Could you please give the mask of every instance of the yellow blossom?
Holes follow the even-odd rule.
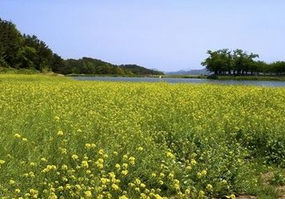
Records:
[[[89,166],[87,161],[82,161],[81,163],[81,167],[83,167],[88,168]]]
[[[213,186],[211,184],[207,184],[206,189],[211,190],[213,189]]]
[[[142,148],[141,146],[136,149],[139,151],[143,151],[143,146]]]
[[[228,197],[231,199],[236,199],[236,196],[233,194],[232,194]]]
[[[33,178],[35,177],[34,172],[29,172],[28,176],[29,175],[32,179]]]
[[[123,196],[119,196],[119,199],[127,199],[129,198],[125,195],[121,195]]]
[[[104,154],[104,150],[102,149],[100,149],[99,152],[100,155],[103,155]]]
[[[134,165],[135,163],[135,157],[131,157],[133,156],[129,157],[129,161],[131,165]]]
[[[128,170],[124,170],[120,173],[125,176],[126,175],[128,174]]]
[[[196,160],[195,159],[191,159],[191,165],[193,165],[193,166],[197,164]]]
[[[15,181],[12,179],[10,180],[9,181],[10,186],[11,185],[15,185]]]
[[[158,199],[162,199],[164,198],[159,195],[159,194],[155,194],[155,198]]]
[[[15,188],[15,193],[20,193],[21,191],[18,187],[16,190]]]
[[[122,166],[122,168],[127,169],[128,168],[128,164],[127,163],[123,163]]]
[[[53,118],[57,121],[60,120],[60,117],[56,116]]]
[[[172,154],[172,153],[168,151],[167,154],[166,152],[167,157],[171,158],[175,158],[174,154]]]
[[[64,164],[61,166],[62,171],[63,170],[67,170],[68,168],[68,166]]]
[[[141,183],[141,180],[137,178],[136,178],[134,182],[138,185],[142,184]]]
[[[118,190],[120,189],[119,186],[113,183],[111,187],[113,188],[111,189]]]
[[[86,198],[92,198],[92,192],[90,191],[85,191],[84,193]]]
[[[142,184],[141,182],[140,187],[145,188],[146,186],[143,182]]]
[[[77,160],[79,157],[75,154],[74,153],[71,157],[73,160]]]
[[[17,138],[21,138],[21,135],[19,134],[14,134],[14,137]]]
[[[163,173],[161,173],[158,175],[162,178],[166,177],[165,176],[165,174]]]
[[[141,200],[142,199],[147,199],[148,197],[146,194],[142,193],[140,195]]]
[[[185,192],[186,195],[190,195],[190,189],[186,189]]]
[[[61,130],[57,132],[58,137],[59,136],[62,136],[64,134],[63,131],[62,132]]]
[[[207,175],[207,171],[206,170],[202,170],[201,174],[203,175],[201,176],[206,176]]]
[[[203,198],[205,194],[205,192],[201,190],[200,189],[198,196],[199,198]]]
[[[123,159],[126,160],[128,159],[128,155],[124,154],[126,155],[123,155]]]
[[[121,167],[120,164],[116,163],[118,164],[115,164],[115,168],[118,170],[120,170]]]

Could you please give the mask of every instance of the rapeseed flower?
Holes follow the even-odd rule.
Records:
[[[129,156],[129,163],[132,165],[136,164],[135,163],[135,157],[131,156],[130,158]]]
[[[63,130],[62,132],[61,130],[57,132],[57,135],[60,136],[64,135]]]
[[[129,198],[125,195],[121,195],[123,196],[119,196],[119,199],[127,199]]]
[[[9,182],[10,185],[15,185],[16,182],[12,179],[10,179]]]
[[[78,155],[74,154],[70,157],[74,160],[77,160],[79,158]]]
[[[211,184],[207,184],[206,189],[207,189],[211,191],[213,188],[213,186]]]
[[[139,151],[143,151],[143,146],[142,148],[141,146],[136,149]]]
[[[82,161],[81,163],[81,167],[88,168],[89,166],[88,162],[86,161]]]
[[[128,170],[124,170],[120,173],[124,176],[126,176],[128,174]]]
[[[21,135],[19,134],[14,134],[14,137],[17,138],[21,138]]]
[[[92,198],[92,192],[90,191],[85,191],[84,193],[86,198]]]
[[[120,189],[118,185],[114,183],[111,185],[111,186],[114,191],[115,189],[115,191]]]

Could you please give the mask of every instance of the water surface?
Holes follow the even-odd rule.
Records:
[[[202,83],[220,84],[231,85],[254,85],[258,86],[275,87],[285,87],[285,81],[266,81],[246,80],[219,80],[205,79],[185,78],[159,78],[139,77],[72,77],[77,80],[94,81],[102,81],[123,82],[158,82],[179,83],[193,83],[197,84]]]

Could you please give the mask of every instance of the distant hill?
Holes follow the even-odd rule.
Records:
[[[144,67],[133,64],[121,65],[116,65],[97,59],[86,57],[84,57],[80,59],[68,59],[64,61],[65,65],[65,74],[97,74],[101,75],[103,74],[128,76],[137,75],[163,75],[163,72],[158,71],[154,70],[148,69]]]
[[[118,66],[121,67],[123,69],[128,70],[134,74],[139,75],[164,75],[164,73],[163,72],[151,69],[148,69],[144,67],[133,64],[128,64],[126,65],[122,65]]]
[[[199,75],[203,74],[201,75],[206,75],[210,74],[209,70],[208,72],[206,68],[202,68],[204,69],[197,69],[186,71],[188,70],[181,70],[173,72],[165,72],[165,74],[170,75]]]

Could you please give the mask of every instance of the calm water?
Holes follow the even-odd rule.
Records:
[[[280,87],[285,87],[285,81],[264,81],[244,80],[218,80],[204,79],[184,78],[154,78],[134,77],[72,77],[77,80],[98,81],[103,81],[124,82],[158,82],[179,83],[197,83],[195,84],[202,83],[222,84],[231,85],[255,85],[259,86]]]

